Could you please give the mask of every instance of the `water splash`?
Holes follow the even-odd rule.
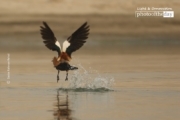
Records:
[[[74,73],[71,78],[70,80],[69,78],[69,83],[67,88],[60,88],[60,90],[67,90],[80,91],[84,92],[82,91],[110,91],[112,90],[111,87],[112,86],[114,82],[114,78],[112,77],[110,77],[107,75],[100,76],[102,75],[98,73],[98,71],[92,69],[91,67],[87,70],[80,64],[78,64],[78,68],[79,68],[78,70],[74,71]]]

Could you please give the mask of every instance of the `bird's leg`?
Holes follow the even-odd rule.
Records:
[[[57,83],[59,80],[59,69],[58,71],[57,78]]]
[[[65,81],[69,80],[68,79],[68,71],[66,71],[66,77]]]

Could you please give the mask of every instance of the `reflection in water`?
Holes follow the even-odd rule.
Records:
[[[55,116],[56,120],[72,120],[71,115],[71,110],[69,108],[68,93],[62,94],[60,96],[59,91],[58,89],[57,91],[57,103],[55,105],[56,109],[54,110],[54,114],[53,115]]]

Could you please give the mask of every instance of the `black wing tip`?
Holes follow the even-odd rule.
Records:
[[[40,26],[41,29],[46,28],[50,29],[50,28],[46,22],[44,21],[42,22],[44,26]]]
[[[43,27],[45,26],[46,28],[47,24],[44,20],[42,23],[43,23],[44,26],[41,26],[40,27],[41,30],[45,28]]]
[[[87,20],[84,24],[85,25],[89,24],[88,23]]]
[[[88,22],[87,21],[83,23],[80,27],[81,28],[89,28]]]
[[[86,21],[82,26],[86,27],[84,28],[89,28],[88,22]]]
[[[89,26],[87,21],[83,24],[82,25],[79,29],[85,29],[85,30],[89,35],[90,28],[90,24]]]
[[[88,34],[90,30],[90,24],[89,26],[87,21],[83,24],[85,25],[84,27],[86,30]]]
[[[43,25],[47,24],[44,20],[43,23],[42,21]]]

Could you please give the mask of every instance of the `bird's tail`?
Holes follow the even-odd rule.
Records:
[[[71,70],[75,70],[79,68],[77,67],[71,66],[70,69]]]

